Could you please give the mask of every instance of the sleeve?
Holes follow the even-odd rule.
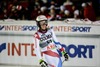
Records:
[[[64,48],[63,48],[61,43],[58,41],[56,36],[53,30],[54,29],[51,29],[53,37],[53,41],[55,44],[58,50],[59,49],[61,52],[64,51]]]
[[[35,44],[35,51],[36,55],[38,58],[38,60],[42,59],[41,52],[39,45],[39,37],[36,33],[34,36]]]

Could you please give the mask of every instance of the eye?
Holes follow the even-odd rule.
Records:
[[[42,21],[41,20],[40,25],[47,25],[48,24],[47,21]]]

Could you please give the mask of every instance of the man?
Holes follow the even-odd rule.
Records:
[[[62,63],[61,56],[60,56],[58,51],[62,52],[61,53],[65,58],[66,61],[68,59],[68,55],[65,51],[65,50],[62,46],[58,41],[52,28],[49,28],[48,25],[47,18],[43,15],[39,15],[36,19],[37,27],[38,25],[39,29],[35,34],[34,36],[35,40],[35,48],[36,54],[39,59],[39,63],[41,67],[62,67]]]

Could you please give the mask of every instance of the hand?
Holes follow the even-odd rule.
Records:
[[[63,51],[62,53],[65,59],[65,61],[67,61],[69,57],[68,56],[67,52]]]
[[[64,54],[65,61],[69,60],[67,59],[69,58],[67,53]]]
[[[41,67],[48,67],[48,65],[45,61],[41,59],[39,64],[40,64]]]

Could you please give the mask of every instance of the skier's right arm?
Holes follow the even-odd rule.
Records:
[[[36,33],[34,37],[35,39],[35,51],[37,58],[38,56],[40,66],[42,67],[46,67],[47,65],[47,64],[43,59],[41,53],[41,51],[39,45],[39,38]]]
[[[38,59],[42,59],[41,53],[39,45],[39,39],[37,38],[35,38],[35,49],[36,57],[37,55]]]

